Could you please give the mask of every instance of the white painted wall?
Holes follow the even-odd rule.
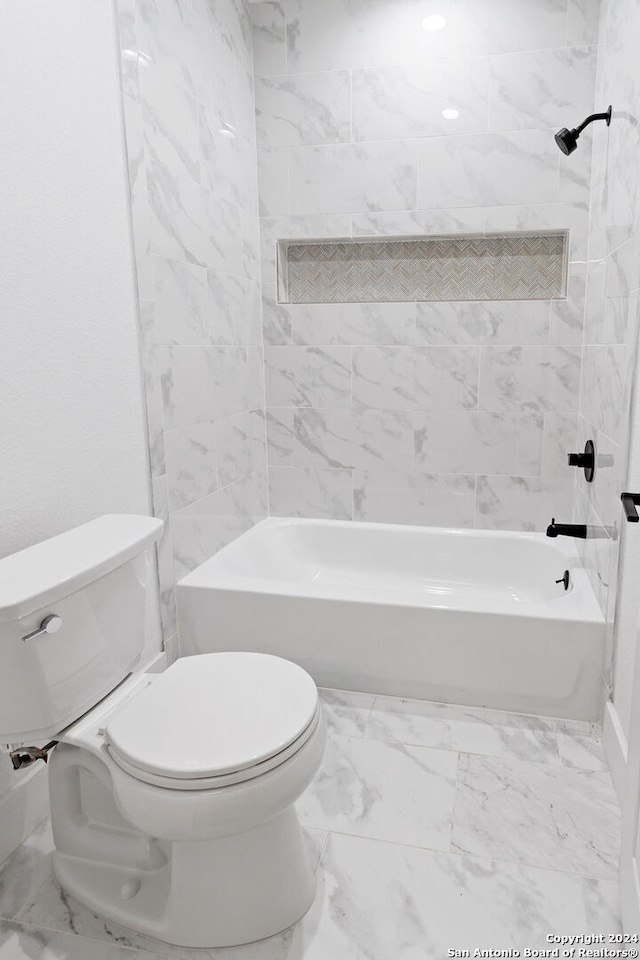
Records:
[[[129,214],[114,17],[111,0],[70,0],[53,4],[46,0],[12,0],[3,4],[0,46],[0,242],[0,557],[107,512],[151,512],[149,477],[135,306]],[[46,785],[41,775],[32,777],[29,791],[13,773],[5,757],[0,757],[0,863],[45,811]],[[148,644],[158,646],[157,617]]]

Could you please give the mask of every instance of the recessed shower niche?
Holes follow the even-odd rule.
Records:
[[[558,232],[481,236],[477,235],[399,238],[308,240],[281,240],[278,245],[278,301],[295,303],[554,299],[566,297],[568,233]]]

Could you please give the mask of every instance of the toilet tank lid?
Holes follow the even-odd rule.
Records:
[[[134,557],[159,538],[163,527],[163,520],[147,516],[114,514],[100,517],[64,533],[34,545],[0,560],[0,621],[12,621],[50,604],[86,586]]]

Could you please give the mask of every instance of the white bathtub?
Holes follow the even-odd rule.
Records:
[[[177,586],[182,647],[187,654],[221,650],[253,650],[277,654],[303,665],[321,686],[579,719],[597,719],[600,710],[605,629],[603,619],[572,540],[550,540],[541,534],[427,528],[380,524],[270,518],[264,520],[189,574]],[[567,568],[572,576],[569,591],[556,582]]]

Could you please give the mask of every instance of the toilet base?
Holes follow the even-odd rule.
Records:
[[[315,893],[315,877],[295,810],[292,804],[279,816],[242,833],[211,840],[163,842],[167,860],[153,867],[109,863],[56,851],[54,855],[54,872],[61,885],[75,898],[99,914],[135,932],[169,943],[185,947],[219,947],[234,946],[266,938],[286,929],[302,917],[310,907]]]

